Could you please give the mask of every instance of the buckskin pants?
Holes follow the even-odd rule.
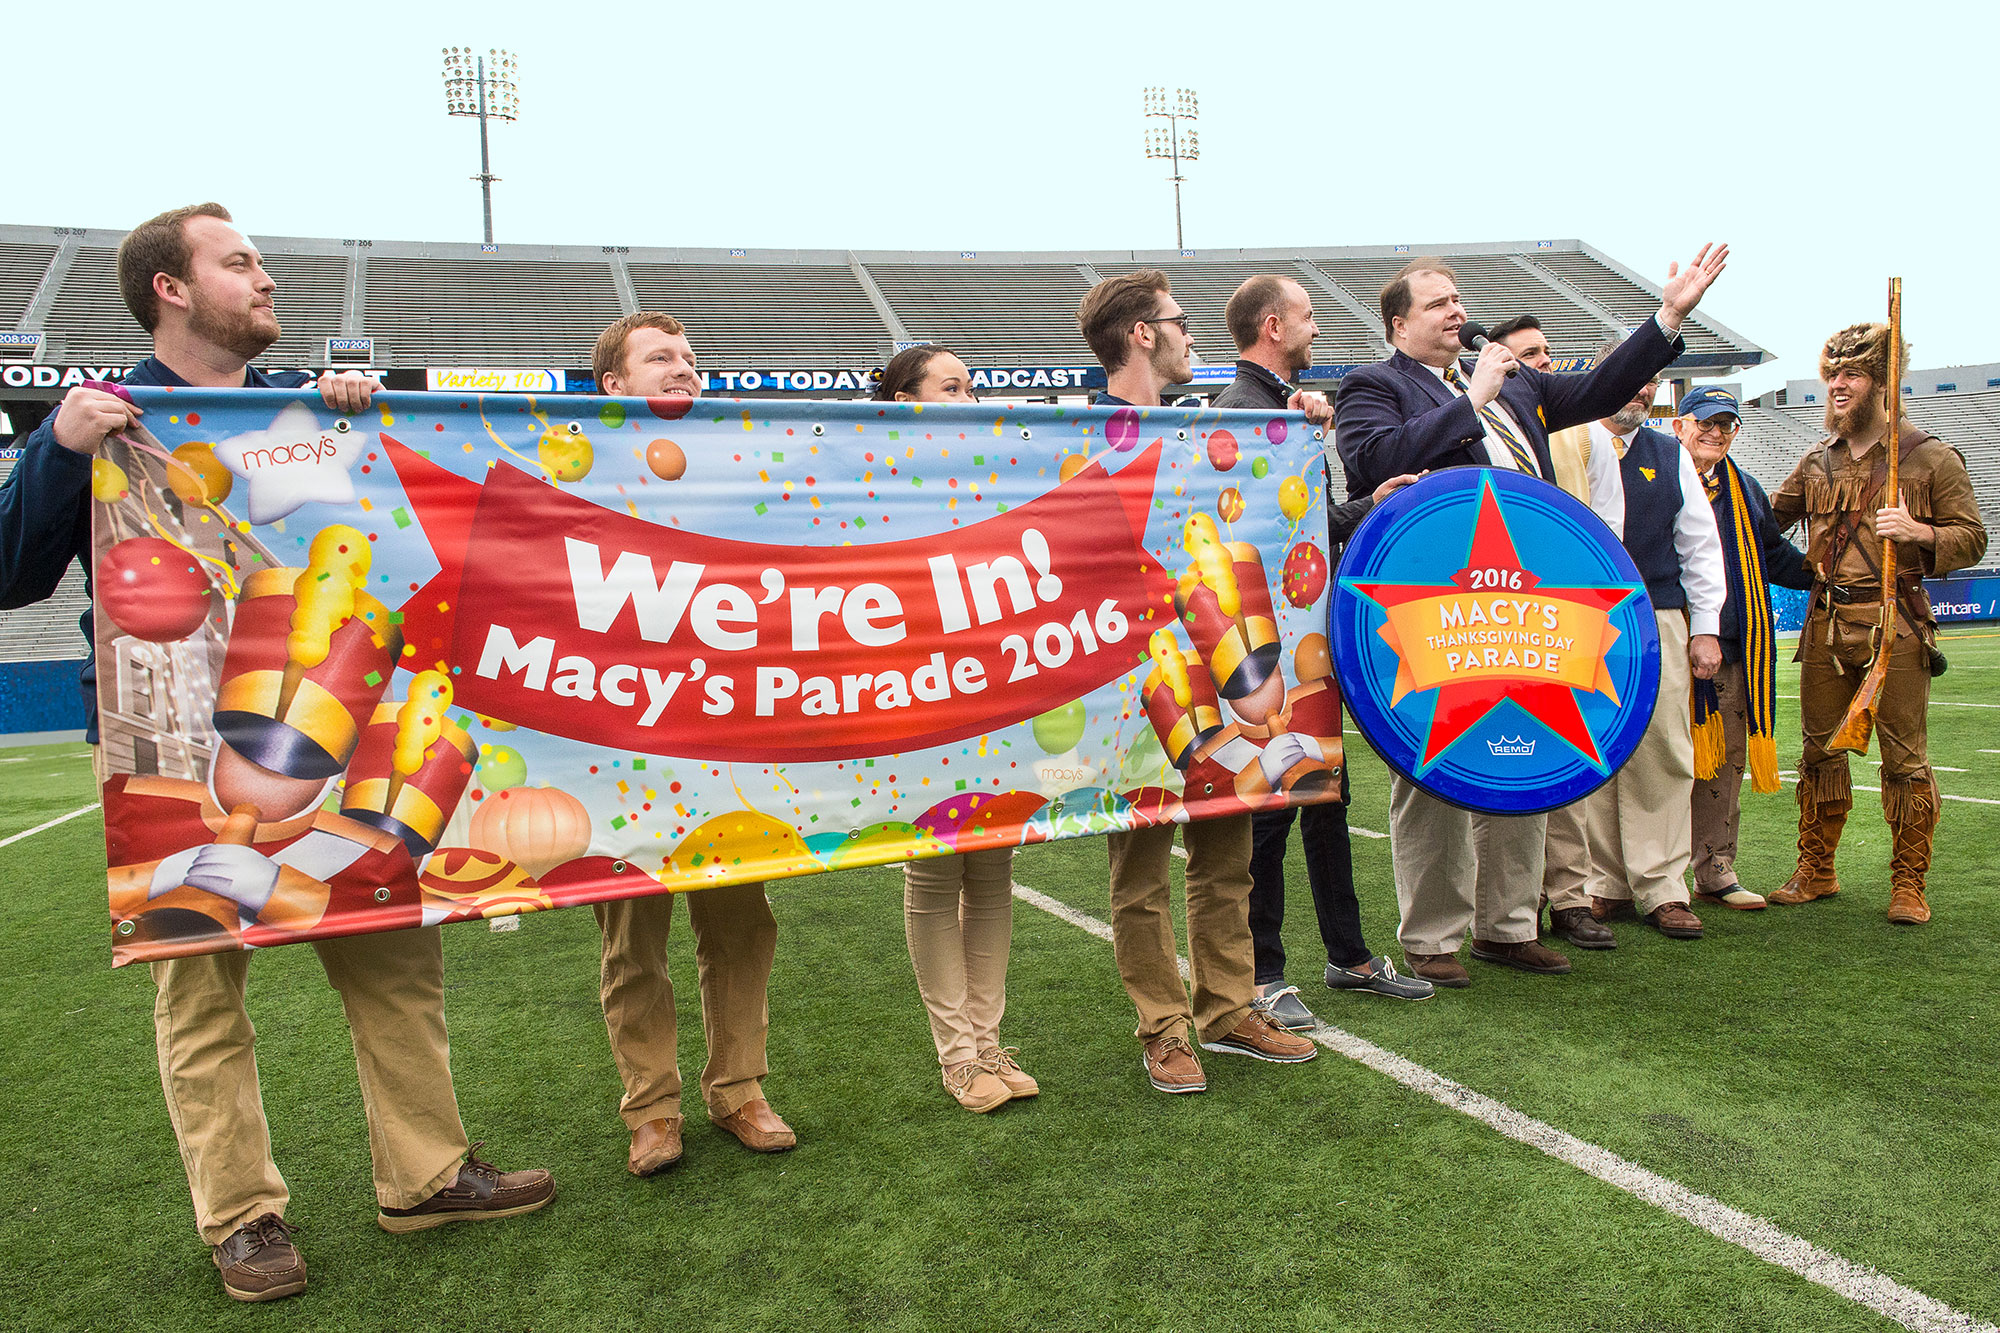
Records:
[[[1828,751],[1827,744],[1839,727],[1873,657],[1873,634],[1882,610],[1878,604],[1834,606],[1830,619],[1826,608],[1816,604],[1801,635],[1799,650],[1803,751],[1800,767],[1800,804],[1827,804],[1845,810],[1852,797],[1848,754]],[[1878,703],[1872,742],[1880,759],[1882,802],[1889,823],[1905,823],[1913,806],[1935,810],[1935,780],[1928,761],[1926,723],[1930,681],[1928,654],[1923,642],[1903,624],[1889,657],[1887,676]]]

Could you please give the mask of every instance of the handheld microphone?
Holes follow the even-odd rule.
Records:
[[[1483,350],[1490,342],[1486,329],[1476,322],[1468,321],[1459,328],[1458,337],[1463,347],[1476,353]],[[1513,378],[1517,373],[1517,367],[1510,367],[1505,373],[1508,378]]]

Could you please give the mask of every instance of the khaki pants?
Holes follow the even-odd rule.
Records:
[[[368,1129],[377,1202],[382,1207],[412,1208],[453,1180],[468,1146],[454,1094],[443,1008],[441,931],[429,928],[317,941],[313,945],[330,984],[340,994],[350,1028]],[[274,1162],[258,1081],[254,1029],[243,1005],[250,952],[237,951],[154,962],[156,1041],[164,1095],[187,1175],[200,1234],[207,1244],[218,1244],[243,1223],[266,1212],[284,1213],[290,1193]]]
[[[1739,883],[1733,863],[1737,852],[1742,788],[1747,754],[1748,699],[1744,665],[1740,662],[1724,663],[1715,676],[1726,751],[1712,779],[1695,778],[1691,802],[1692,868],[1697,890],[1714,895]]]
[[[950,1066],[974,1059],[980,1051],[999,1046],[998,1029],[1005,1010],[1005,985],[1012,929],[1012,848],[998,848],[908,862],[905,866],[905,924],[909,952],[941,1065]]]
[[[1476,939],[1513,944],[1537,939],[1547,817],[1474,814],[1432,796],[1402,777],[1391,779],[1392,857],[1400,910],[1399,941],[1407,953],[1434,955],[1456,953],[1470,925]]]
[[[1158,824],[1107,837],[1114,951],[1119,970],[1139,1015],[1136,1036],[1144,1043],[1169,1034],[1186,1037],[1191,1024],[1200,1041],[1213,1041],[1233,1031],[1248,1015],[1255,990],[1253,947],[1248,921],[1251,815],[1241,814],[1180,825],[1187,854],[1185,889],[1192,1004],[1179,972],[1170,904],[1169,860],[1176,825]]]
[[[1655,611],[1661,658],[1658,695],[1652,718],[1635,751],[1610,781],[1586,798],[1587,828],[1592,863],[1588,894],[1612,901],[1631,900],[1643,916],[1668,903],[1686,904],[1690,899],[1685,877],[1692,856],[1690,804],[1693,790],[1693,746],[1690,711],[1692,677],[1688,657],[1689,631],[1682,610]],[[1569,901],[1558,906],[1588,905]]]
[[[666,948],[676,901],[685,898],[695,939],[698,984],[708,1055],[700,1083],[709,1116],[716,1120],[763,1096],[761,1085],[767,1074],[768,984],[774,960],[777,926],[762,882],[602,902],[593,907],[603,935],[601,998],[613,1054],[625,1088],[619,1112],[630,1129],[654,1119],[680,1116],[682,1082],[678,1067],[675,991],[667,969]]]
[[[1584,801],[1580,800],[1547,813],[1543,891],[1553,908],[1587,906],[1589,861]]]

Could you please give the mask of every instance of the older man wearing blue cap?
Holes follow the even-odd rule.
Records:
[[[1692,710],[1696,778],[1691,799],[1693,870],[1698,898],[1740,910],[1762,910],[1766,899],[1741,885],[1735,871],[1742,780],[1747,760],[1755,792],[1779,791],[1775,736],[1775,631],[1768,584],[1807,590],[1814,578],[1804,555],[1779,533],[1765,489],[1727,456],[1742,423],[1738,400],[1723,388],[1699,387],[1682,396],[1673,426],[1700,474],[1716,519],[1725,563],[1727,590],[1717,629],[1723,661],[1712,680],[1695,682]]]

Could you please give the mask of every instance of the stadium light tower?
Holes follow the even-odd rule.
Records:
[[[520,106],[517,82],[518,68],[516,56],[508,50],[492,48],[484,55],[456,46],[443,48],[443,68],[448,114],[455,116],[475,116],[479,119],[481,172],[473,178],[482,186],[485,244],[493,244],[491,186],[498,178],[490,172],[488,118],[510,121],[517,120]]]
[[[1171,160],[1175,203],[1176,249],[1185,249],[1182,224],[1181,186],[1185,179],[1181,171],[1182,162],[1199,160],[1198,132],[1190,128],[1183,136],[1179,128],[1180,121],[1192,121],[1198,118],[1198,101],[1196,91],[1186,88],[1176,88],[1171,102],[1165,87],[1149,86],[1143,90],[1144,115],[1148,118],[1166,119],[1166,127],[1147,127],[1145,138],[1145,154],[1148,159]]]

